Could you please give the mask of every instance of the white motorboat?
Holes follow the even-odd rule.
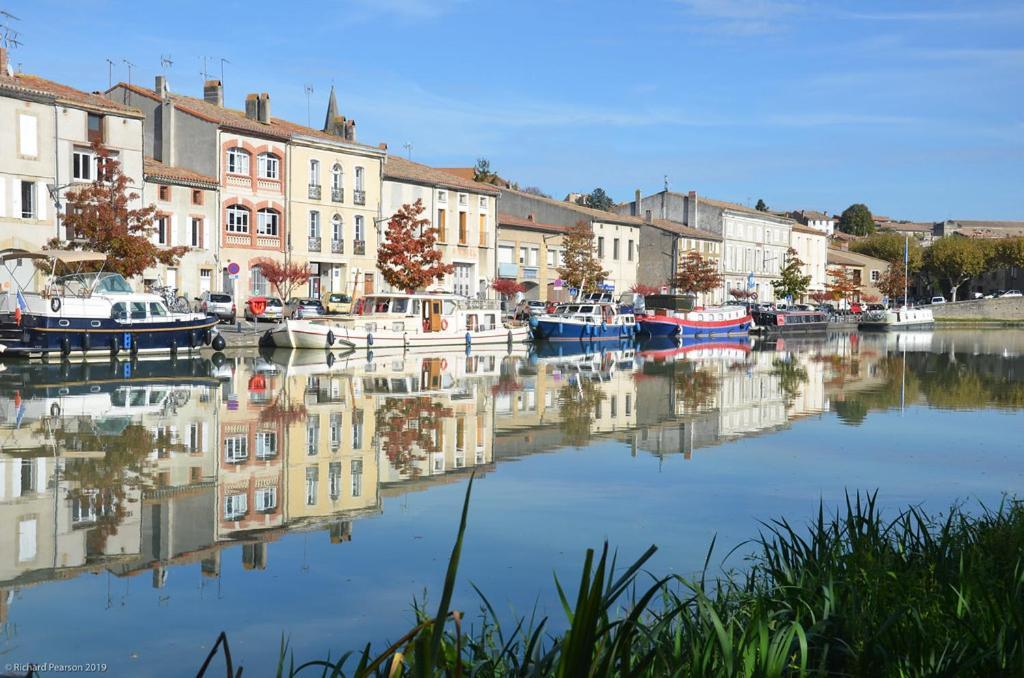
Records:
[[[441,347],[470,347],[487,344],[516,344],[528,341],[530,336],[529,325],[504,323],[498,302],[493,300],[472,300],[455,294],[411,294],[391,293],[369,295],[361,300],[352,316],[325,317],[302,319],[286,319],[266,333],[267,341],[276,347],[322,349],[336,347],[341,349]]]
[[[931,308],[910,308],[905,307],[869,311],[864,314],[858,324],[858,330],[890,330],[929,329],[934,326],[934,318]]]

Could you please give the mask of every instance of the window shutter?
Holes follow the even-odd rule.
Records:
[[[19,117],[19,155],[33,158],[38,156],[38,140],[37,119],[31,115],[20,114]]]
[[[36,218],[40,220],[45,220],[47,217],[47,205],[49,201],[49,193],[44,182],[37,182],[35,185],[37,194],[36,203]]]
[[[20,184],[17,179],[13,179],[12,182],[11,199],[12,197],[10,215],[15,218],[20,218],[21,214],[21,193]]]
[[[177,215],[173,214],[169,216],[169,224],[168,245],[172,247],[176,245]]]
[[[206,249],[212,249],[210,240],[209,219],[203,218],[201,223],[202,237],[202,247]]]
[[[6,198],[6,190],[5,181],[4,177],[0,176],[0,218],[6,216],[5,208]]]

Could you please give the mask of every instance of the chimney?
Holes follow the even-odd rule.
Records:
[[[0,75],[7,76],[12,76],[13,74],[8,59],[8,53],[6,47],[0,47]]]
[[[223,86],[220,80],[206,80],[204,84],[204,101],[219,107],[223,107]]]
[[[635,199],[633,207],[631,214],[633,216],[639,216],[641,209],[641,192],[638,188],[635,191]]]
[[[353,118],[349,120],[346,120],[344,130],[344,136],[345,140],[352,141],[354,142],[356,139],[356,122]]]
[[[264,92],[259,95],[258,102],[258,120],[265,124],[269,124],[270,120],[270,99],[268,93]]]
[[[155,112],[155,126],[156,130],[153,155],[157,160],[171,166],[175,165],[174,133],[175,135],[175,106],[170,96],[166,81],[162,76],[157,76],[156,91],[161,97],[161,101]]]
[[[535,217],[533,213],[531,212],[532,213],[528,213],[527,218],[528,221],[533,222],[535,221]]]
[[[259,94],[252,93],[247,95],[245,101],[245,117],[252,120],[258,120]]]
[[[644,216],[644,220],[649,223],[651,223],[653,219],[652,218],[652,211],[650,210],[646,210]]]
[[[388,144],[383,142],[378,144],[378,148],[381,150],[386,151],[388,150]]]
[[[155,78],[154,90],[157,96],[158,96],[163,100],[167,98],[169,93],[168,83],[165,76],[161,75],[157,75]]]

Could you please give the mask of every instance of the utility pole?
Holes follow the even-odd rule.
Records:
[[[311,96],[314,91],[313,85],[305,85],[304,89],[307,101],[307,127],[311,127],[311,110],[310,106]]]
[[[136,67],[133,63],[126,59],[122,59],[123,63],[126,64],[128,71],[128,85],[131,86],[132,82],[132,69]]]
[[[114,66],[114,61],[107,57],[106,61],[108,65],[108,89],[112,88],[112,70]]]

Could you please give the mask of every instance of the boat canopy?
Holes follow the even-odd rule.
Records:
[[[65,264],[95,262],[103,262],[107,261],[107,255],[102,253],[83,250],[29,250],[17,248],[0,249],[0,262],[29,259],[38,260],[54,260]]]

